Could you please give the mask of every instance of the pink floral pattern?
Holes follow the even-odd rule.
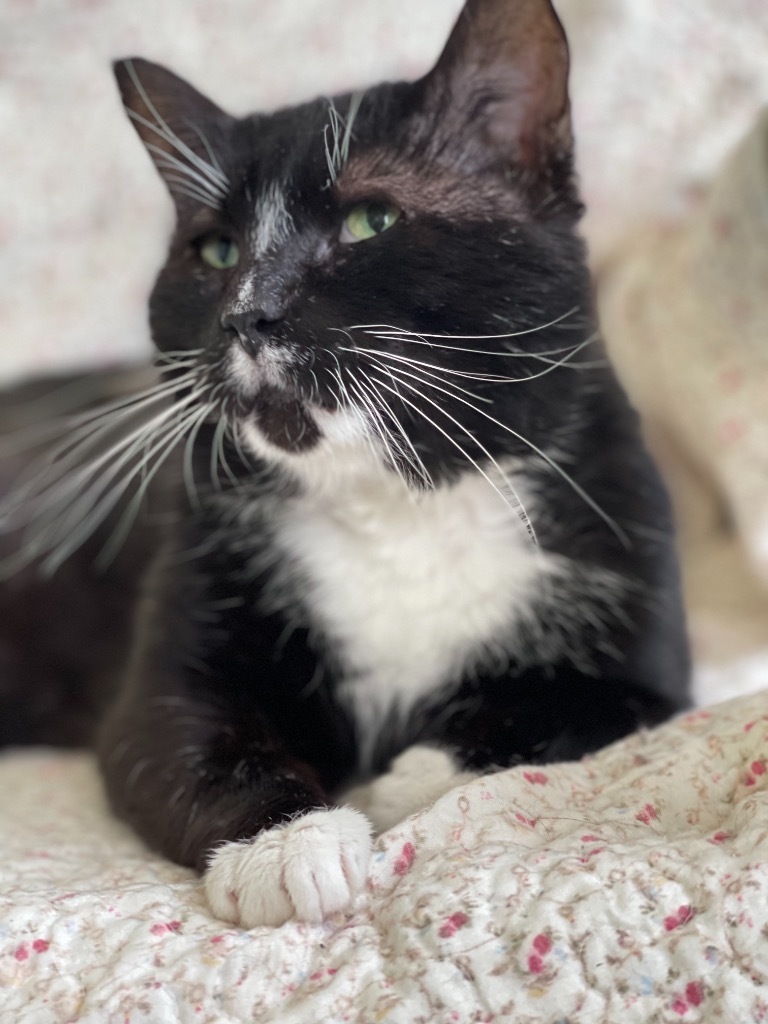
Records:
[[[211,918],[193,875],[154,856],[107,813],[93,764],[87,756],[12,752],[0,760],[0,818],[3,823],[3,858],[0,864],[0,1021],[65,1022],[276,1022],[290,1024],[321,1021],[435,1024],[513,1021],[517,1024],[753,1023],[768,1020],[768,773],[768,694],[759,694],[689,715],[654,732],[630,738],[578,764],[548,766],[545,771],[518,769],[483,778],[450,793],[379,840],[371,861],[367,890],[349,916],[340,915],[317,927],[290,923],[277,930],[239,931]]]

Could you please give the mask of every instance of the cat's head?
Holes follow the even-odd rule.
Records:
[[[232,118],[168,70],[139,59],[120,61],[115,70],[126,109],[176,204],[177,228],[151,300],[151,325],[157,348],[201,369],[205,383],[202,394],[258,457],[311,477],[332,462],[399,473],[411,486],[430,486],[470,468],[484,470],[503,456],[522,457],[563,438],[579,404],[576,376],[562,367],[590,334],[589,285],[575,225],[581,212],[573,178],[566,39],[549,0],[468,0],[437,64],[425,78],[241,119]]]

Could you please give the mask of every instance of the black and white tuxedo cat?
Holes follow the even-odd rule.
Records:
[[[174,398],[111,450],[110,459],[141,473],[166,473],[174,516],[155,532],[125,661],[94,738],[112,805],[148,843],[172,859],[201,869],[214,913],[247,926],[321,917],[349,907],[364,884],[371,836],[475,773],[509,765],[577,758],[641,726],[659,722],[687,704],[687,650],[668,501],[597,336],[578,221],[582,211],[574,179],[565,36],[548,0],[468,0],[436,68],[422,79],[240,119],[230,117],[169,71],[136,58],[116,64],[125,109],[174,199],[178,224],[149,306],[163,382],[145,401]],[[47,526],[49,549],[66,541],[66,518]],[[161,459],[181,442],[180,481]]]

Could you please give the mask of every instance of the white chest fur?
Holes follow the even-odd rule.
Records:
[[[503,655],[531,607],[532,599],[558,560],[536,548],[519,516],[479,474],[468,474],[455,485],[415,497],[395,483],[372,482],[340,497],[305,495],[281,507],[276,542],[293,566],[292,575],[311,618],[329,639],[344,676],[342,692],[364,734],[386,713],[395,709],[406,716],[415,702],[438,686],[458,679],[462,671],[490,652]]]

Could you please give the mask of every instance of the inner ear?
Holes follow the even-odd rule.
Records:
[[[427,104],[438,117],[438,131],[447,131],[477,145],[478,137],[502,157],[532,171],[570,150],[572,145],[568,91],[569,51],[563,28],[549,0],[468,0],[435,68],[420,82]]]
[[[130,58],[114,62],[114,72],[126,112],[178,207],[185,207],[192,203],[219,208],[228,191],[229,183],[217,151],[233,119],[181,78],[161,66],[139,58]]]

